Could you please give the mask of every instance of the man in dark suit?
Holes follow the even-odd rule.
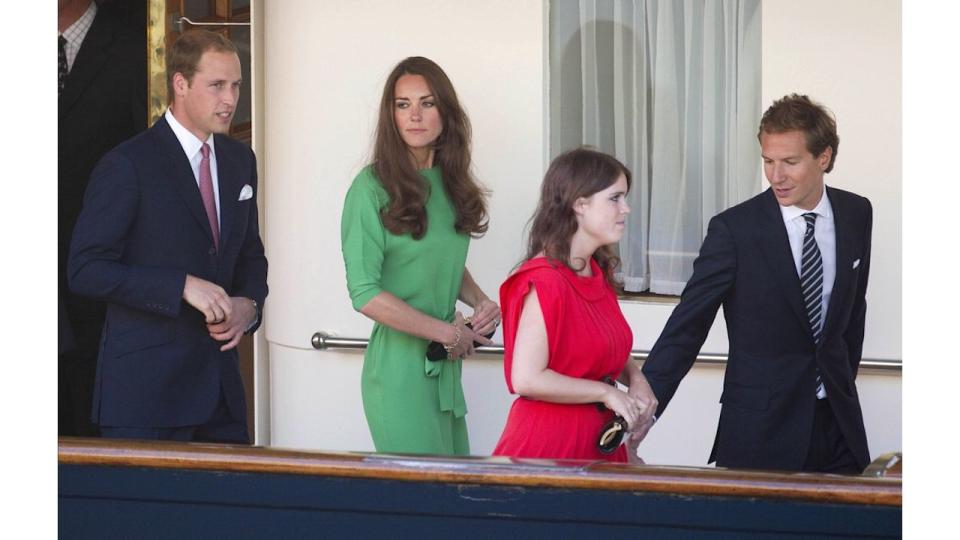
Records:
[[[58,113],[58,262],[59,435],[95,436],[98,428],[89,420],[98,350],[106,306],[101,302],[70,293],[67,285],[66,268],[70,241],[90,175],[97,161],[108,151],[146,128],[146,50],[143,24],[135,25],[123,20],[109,8],[89,0],[58,0],[58,52],[60,67]]]
[[[710,461],[724,467],[852,473],[863,471],[870,459],[855,380],[861,357],[871,245],[872,209],[868,199],[824,185],[824,174],[832,171],[839,141],[834,120],[822,106],[794,93],[777,101],[763,114],[758,135],[765,173],[771,187],[759,195],[712,217],[691,278],[642,370],[659,400],[659,417],[693,363],[722,304],[729,338],[729,355],[725,373],[721,414]]]
[[[227,136],[242,81],[236,46],[219,34],[195,30],[182,35],[168,52],[168,89],[173,101],[165,115],[148,130],[110,151],[95,168],[73,236],[68,270],[72,291],[107,301],[107,314],[101,343],[92,415],[105,437],[211,441],[249,443],[243,389],[235,347],[243,335],[256,329],[267,290],[267,265],[259,232],[256,199],[257,180],[255,156],[249,148]]]

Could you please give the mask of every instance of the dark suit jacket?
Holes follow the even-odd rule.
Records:
[[[58,102],[58,260],[59,341],[61,353],[76,349],[84,357],[94,358],[101,333],[105,309],[102,303],[70,293],[67,286],[66,268],[70,241],[90,175],[97,161],[108,151],[146,128],[146,48],[143,28],[134,26],[119,19],[107,8],[100,6],[73,64]]]
[[[692,275],[663,331],[642,368],[660,403],[657,413],[661,415],[698,354],[719,308],[722,304],[729,338],[729,353],[721,402],[721,415],[710,460],[724,467],[801,470],[809,445],[815,407],[816,367],[820,368],[831,406],[844,436],[858,464],[865,468],[870,459],[855,380],[861,355],[866,307],[865,296],[870,265],[872,209],[868,199],[829,186],[826,191],[833,209],[836,227],[836,275],[820,345],[816,347],[801,296],[800,284],[779,206],[771,189],[712,218]]]
[[[207,421],[215,407],[222,387],[234,419],[245,420],[244,396],[236,349],[220,353],[221,344],[210,338],[201,313],[181,300],[186,275],[190,274],[222,286],[230,296],[249,297],[262,306],[267,293],[267,265],[259,232],[256,200],[257,184],[255,157],[251,149],[226,136],[215,135],[220,198],[221,232],[219,253],[213,247],[212,235],[192,169],[177,139],[163,117],[154,126],[110,152],[96,165],[74,233],[69,262],[71,290],[109,303],[99,356],[93,411],[94,422],[108,426],[166,427],[196,425]],[[250,185],[254,196],[239,202],[243,186]]]

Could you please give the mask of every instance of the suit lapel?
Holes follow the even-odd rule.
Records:
[[[205,234],[212,245],[213,239],[212,234],[203,204],[198,185],[191,166],[178,139],[163,116],[151,128],[161,150],[167,157],[165,163],[168,169],[169,176],[176,190]]]
[[[220,209],[220,252],[223,252],[232,231],[240,189],[240,180],[241,176],[236,169],[237,160],[233,159],[223,141],[223,137],[215,135],[216,141],[215,145],[217,154],[217,170],[219,187]]]
[[[108,55],[104,51],[113,40],[113,31],[109,24],[105,15],[98,11],[90,28],[82,43],[70,72],[67,77],[63,91],[59,98],[58,117],[63,117],[70,109],[91,83],[108,60]]]
[[[808,333],[811,340],[813,336],[808,317],[803,302],[799,278],[791,250],[783,218],[772,190],[768,188],[760,200],[763,222],[756,232],[762,253],[772,274],[779,285],[778,289],[783,293],[787,301]]]
[[[854,227],[847,221],[848,215],[847,209],[842,206],[842,202],[832,189],[827,186],[826,190],[834,215],[836,245],[835,268],[835,278],[833,287],[824,325],[824,343],[827,335],[835,324],[840,304],[846,297],[846,292],[849,287],[851,258],[852,249],[854,241]]]

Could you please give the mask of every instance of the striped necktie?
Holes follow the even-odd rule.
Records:
[[[806,230],[804,235],[801,259],[801,270],[800,275],[801,289],[804,302],[815,343],[819,345],[822,335],[823,310],[822,303],[823,279],[823,265],[820,251],[815,238],[815,225],[817,213],[809,212],[802,215],[806,222]],[[816,394],[819,400],[827,396],[825,390],[818,367],[816,380],[817,384]]]

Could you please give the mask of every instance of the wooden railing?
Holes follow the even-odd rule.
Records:
[[[476,457],[462,458],[298,451],[272,448],[62,438],[59,443],[59,528],[73,538],[417,538],[582,538],[732,539],[755,538],[811,538],[888,539],[902,536],[901,480],[881,463],[865,477],[658,466],[635,466],[586,461],[520,460]]]
[[[631,466],[604,462],[533,460],[476,457],[452,458],[354,453],[315,452],[212,444],[120,441],[97,439],[61,438],[59,442],[59,462],[63,464],[291,474],[353,478],[371,478],[417,482],[461,483],[665,493],[682,495],[757,497],[833,503],[896,506],[902,505],[901,479],[897,476],[846,476],[663,466]]]

